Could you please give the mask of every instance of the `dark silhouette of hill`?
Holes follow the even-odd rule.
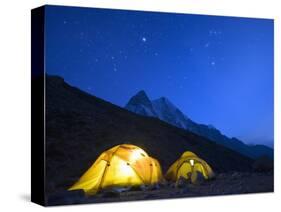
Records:
[[[80,90],[67,84],[62,78],[54,76],[46,76],[46,173],[47,177],[46,184],[46,192],[51,193],[66,189],[76,181],[92,164],[103,151],[116,145],[124,143],[129,143],[139,146],[151,155],[159,160],[164,173],[170,165],[186,150],[192,151],[209,163],[216,173],[233,171],[246,172],[251,171],[253,160],[245,156],[223,146],[215,143],[186,130],[175,127],[156,118],[138,115]]]

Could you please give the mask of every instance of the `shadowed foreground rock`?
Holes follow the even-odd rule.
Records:
[[[220,173],[214,180],[202,182],[200,185],[196,185],[188,183],[182,183],[180,187],[173,184],[169,184],[163,185],[157,189],[147,190],[136,189],[131,191],[118,192],[116,191],[103,191],[94,196],[85,197],[82,191],[69,192],[65,192],[49,197],[48,204],[51,205],[70,204],[91,203],[111,202],[140,200],[161,199],[171,198],[188,197],[210,196],[219,195],[244,194],[264,192],[273,192],[274,188],[273,181],[273,173],[244,173],[235,172],[231,173]]]

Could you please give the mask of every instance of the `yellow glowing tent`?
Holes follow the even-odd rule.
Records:
[[[140,148],[136,146],[128,144],[123,144],[114,147],[102,153],[94,163],[84,174],[69,190],[83,189],[86,194],[91,195],[96,194],[100,190],[105,188],[118,187],[125,187],[145,185],[151,185],[159,183],[163,179],[162,174],[161,168],[159,163],[155,158],[149,157],[147,153]]]
[[[178,180],[182,177],[186,179],[191,181],[192,183],[196,183],[198,174],[198,172],[202,174],[203,175],[205,179],[210,179],[214,177],[214,173],[209,165],[195,154],[189,151],[185,151],[179,159],[172,164],[168,170],[165,177],[167,180],[172,181],[178,182]]]

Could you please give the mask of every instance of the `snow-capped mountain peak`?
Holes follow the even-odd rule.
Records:
[[[217,129],[212,125],[208,125],[197,123],[193,121],[176,107],[170,100],[165,97],[161,97],[157,99],[151,101],[145,92],[146,91],[140,90],[136,95],[131,98],[125,107],[128,110],[137,114],[145,116],[154,117],[159,119],[174,126],[190,131],[196,134],[207,138],[210,140],[225,146],[229,148],[239,152],[249,157],[255,158],[263,154],[268,155],[271,159],[273,156],[273,150],[263,145],[264,150],[257,152],[254,148],[247,145],[237,139],[231,139],[224,135]]]
[[[128,104],[133,105],[137,105],[141,104],[146,105],[152,104],[151,103],[147,95],[144,90],[142,90],[140,91],[129,100]]]
[[[162,120],[180,128],[187,129],[188,129],[188,120],[185,116],[171,101],[164,97],[162,97],[158,99],[152,101],[152,103],[154,110],[156,113],[158,118]]]
[[[161,97],[152,101],[149,98],[145,92],[145,91],[141,90],[135,95],[131,98],[125,107],[128,110],[132,112],[136,113],[140,115],[155,117],[161,120],[180,128],[186,129],[190,128],[192,124],[191,120],[180,111],[170,100],[165,97]]]
[[[130,111],[141,115],[148,116],[157,117],[157,116],[154,110],[151,102],[144,90],[141,90],[135,95],[131,98],[125,107],[126,109]]]
[[[161,97],[158,99],[153,100],[153,101],[152,103],[156,105],[163,106],[164,106],[170,109],[171,110],[175,111],[178,110],[175,105],[174,105],[165,97]]]

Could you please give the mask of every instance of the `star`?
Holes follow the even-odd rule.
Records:
[[[211,65],[214,66],[216,65],[216,62],[215,61],[211,61]]]
[[[215,36],[220,35],[223,33],[219,30],[216,30],[213,29],[209,30],[209,35],[212,36],[212,35]]]
[[[209,35],[217,35],[217,31],[215,30],[210,30],[209,33]]]
[[[65,20],[64,19],[63,24],[67,24],[67,21]]]
[[[115,72],[117,72],[117,68],[115,66],[113,70]]]
[[[147,41],[146,37],[142,37],[142,42],[146,43],[145,42]]]
[[[205,45],[205,48],[207,48],[211,45],[210,44],[208,41]]]

